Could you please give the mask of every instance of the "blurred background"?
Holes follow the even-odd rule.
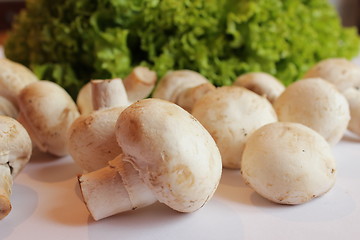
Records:
[[[335,6],[339,13],[342,19],[343,26],[357,26],[360,30],[360,0],[329,0],[329,2]],[[3,43],[4,39],[6,36],[6,31],[10,28],[13,17],[23,8],[25,7],[25,0],[0,0],[0,44]]]

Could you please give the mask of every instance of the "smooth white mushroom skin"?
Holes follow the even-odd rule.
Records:
[[[301,124],[295,123],[278,122],[266,125],[254,132],[249,138],[246,145],[241,163],[241,174],[247,184],[248,184],[259,194],[273,202],[284,204],[299,204],[304,203],[329,191],[334,185],[336,178],[336,163],[331,150],[330,146],[323,137],[313,130]]]
[[[223,166],[226,168],[239,169],[243,150],[248,137],[257,129],[266,124],[277,121],[277,116],[269,101],[265,98],[258,95],[251,91],[241,87],[230,86],[228,87],[220,87],[215,90],[208,93],[198,100],[194,106],[192,113],[209,132],[217,144],[221,153]]]
[[[18,103],[16,99],[20,91],[27,85],[38,80],[34,73],[32,73],[29,69],[22,65],[5,58],[0,58],[0,95],[4,96],[14,104]]]
[[[122,112],[118,120],[116,130],[117,140],[129,162],[139,171],[139,175],[160,202],[164,203],[175,210],[182,212],[192,212],[203,206],[213,195],[218,185],[221,175],[222,170],[221,157],[215,142],[203,126],[191,115],[180,107],[167,101],[163,101],[158,99],[146,99],[133,104]]]
[[[201,97],[207,93],[216,89],[214,85],[209,82],[205,83],[203,83],[199,85],[185,90],[180,93],[175,102],[176,104],[180,106],[184,109],[189,112],[192,112],[192,109],[195,104]]]
[[[92,87],[90,82],[89,82],[83,86],[80,90],[78,94],[76,99],[76,103],[78,107],[79,111],[81,115],[85,115],[91,113],[93,110],[92,100],[92,96],[91,91],[92,91]]]
[[[321,78],[335,85],[340,92],[342,92],[347,89],[353,87],[360,88],[360,67],[350,61],[346,59],[338,58],[329,58],[331,59],[326,59],[318,63],[307,72],[303,77],[304,79],[309,78]]]
[[[123,152],[117,143],[115,135],[115,128],[116,122],[120,114],[124,109],[126,107],[118,107],[116,108],[112,108],[95,111],[87,115],[82,115],[73,122],[68,131],[67,142],[67,148],[74,161],[86,172],[90,172],[107,166],[108,162]]]
[[[157,80],[157,77],[156,72],[152,71],[146,67],[140,66],[134,68],[130,75],[126,77],[123,81],[127,94],[130,103],[132,103],[138,100],[143,99],[149,96],[153,89]]]
[[[295,82],[287,87],[287,88],[276,100],[273,105],[280,121],[289,122],[296,122],[306,125],[321,134],[332,146],[339,142],[346,130],[350,119],[349,104],[343,95],[330,83],[319,78],[311,78],[309,79],[305,79]]]
[[[233,84],[234,86],[238,86],[246,88],[260,95],[266,97],[272,104],[278,96],[285,90],[285,86],[277,79],[271,75],[266,73],[260,72],[250,72],[252,73],[247,73],[239,76],[235,81]]]
[[[10,117],[4,116],[0,116],[0,187],[0,219],[5,218],[11,210],[11,205],[10,198],[13,179],[22,170],[29,160],[32,152],[32,146],[30,138],[28,134],[24,128],[19,122],[14,119]]]
[[[66,148],[66,134],[68,129],[72,123],[79,115],[76,105],[68,93],[58,85],[52,82],[46,81],[38,81],[28,85],[24,88],[23,88],[18,97],[20,112],[18,119],[28,132],[37,147],[44,152],[48,152],[57,156],[63,156],[69,153]]]
[[[14,104],[6,98],[1,96],[0,97],[0,115],[7,116],[14,118],[16,118],[18,114],[18,110]]]

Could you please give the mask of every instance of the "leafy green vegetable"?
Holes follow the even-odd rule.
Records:
[[[298,79],[312,65],[322,59],[332,57],[342,57],[351,58],[359,53],[359,39],[355,28],[347,29],[342,27],[336,10],[325,0],[182,0],[28,0],[26,9],[17,18],[5,47],[5,53],[7,57],[31,67],[40,78],[55,81],[64,87],[74,96],[82,85],[91,79],[100,78],[125,77],[135,65],[147,65],[161,76],[167,71],[173,69],[191,69],[199,72],[217,85],[227,85],[232,83],[238,75],[251,71],[265,71],[277,77],[287,84]]]

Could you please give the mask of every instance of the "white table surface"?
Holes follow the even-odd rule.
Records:
[[[102,240],[111,239],[140,240],[155,239],[200,239],[219,239],[223,240],[228,239],[268,239],[285,240],[308,239],[345,240],[360,239],[360,137],[347,133],[341,142],[332,149],[337,160],[337,181],[332,190],[323,196],[301,205],[293,206],[280,205],[272,203],[256,194],[252,189],[245,185],[238,170],[224,170],[220,184],[213,198],[201,209],[191,214],[177,213],[166,206],[158,203],[148,207],[110,217],[97,222],[92,219],[82,201],[76,177],[81,171],[69,156],[61,158],[54,157],[35,150],[32,159],[15,180],[13,188],[12,200],[13,208],[10,214],[0,222],[0,239],[14,240],[31,239],[47,239],[51,240],[64,239],[98,239]]]
[[[278,240],[301,239],[351,240],[360,239],[360,138],[347,133],[342,141],[335,146],[333,150],[337,160],[338,177],[335,185],[332,190],[323,196],[301,205],[293,206],[280,205],[272,203],[261,197],[244,184],[239,172],[235,170],[224,170],[220,184],[214,196],[202,209],[190,214],[178,213],[159,203],[145,208],[114,216],[95,222],[91,217],[81,199],[76,177],[81,171],[75,164],[70,157],[66,157],[57,159],[49,155],[35,151],[31,161],[15,180],[12,197],[13,209],[7,217],[0,222],[0,239],[19,240],[30,236],[30,239],[172,239],[274,239]]]

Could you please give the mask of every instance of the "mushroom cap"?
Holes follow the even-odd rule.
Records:
[[[22,88],[29,84],[33,82],[38,81],[38,79],[29,69],[22,65],[5,58],[1,58],[0,61],[0,95],[4,96],[14,103],[16,103],[16,98]]]
[[[241,173],[244,179],[257,193],[274,202],[285,204],[298,204],[306,202],[329,191],[335,183],[336,177],[336,164],[330,146],[323,137],[313,130],[301,124],[285,122],[278,122],[266,125],[254,132],[249,138],[246,145],[241,163]]]
[[[251,91],[241,87],[231,86],[227,87],[220,87],[215,90],[208,93],[198,100],[194,105],[192,113],[202,124],[209,132],[217,144],[221,153],[223,166],[227,168],[232,168],[236,169],[240,167],[240,162],[243,150],[248,137],[257,129],[266,124],[277,121],[277,116],[269,101],[265,98],[258,95]]]
[[[213,139],[203,126],[191,115],[183,109],[175,104],[158,99],[145,99],[132,104],[121,113],[116,126],[116,138],[128,160],[139,172],[140,176],[159,201],[180,212],[192,212],[203,206],[213,195],[219,183],[222,170],[220,153]]]
[[[108,161],[112,160],[117,156],[123,152],[117,143],[115,135],[115,127],[118,117],[125,107],[117,107],[115,108],[111,108],[95,111],[88,115],[82,115],[73,122],[68,131],[67,146],[69,152],[75,162],[84,170],[90,172],[101,168],[107,166]]]
[[[311,128],[319,133],[328,141],[330,145],[334,145],[341,139],[347,128],[350,119],[349,104],[345,98],[334,86],[334,85],[320,78],[310,78],[298,81],[288,86],[286,90],[277,98],[273,105],[278,115],[279,121],[290,122],[295,122],[303,124]]]
[[[358,135],[360,135],[360,89],[354,88],[348,88],[348,89],[343,92],[343,93],[349,104],[350,110],[350,114],[351,118],[348,127],[349,130]]]
[[[65,90],[55,83],[47,81],[37,81],[26,86],[20,93],[18,97],[21,118],[19,118],[29,133],[32,139],[40,150],[59,156],[63,156],[67,154],[66,143],[66,133],[71,124],[79,115],[76,105],[72,99]]]
[[[330,82],[336,86],[341,93],[349,87],[360,87],[360,67],[350,61],[346,59],[338,58],[332,58],[330,59],[326,59],[318,63],[314,66],[305,74],[303,78],[321,78],[325,80]]]
[[[8,155],[8,158],[0,158],[0,165],[5,164],[9,165],[11,171],[11,175],[14,177],[20,172],[29,160],[31,156],[32,150],[32,145],[31,140],[27,132],[23,126],[16,120],[10,117],[4,116],[0,116],[0,140],[1,138],[0,147],[0,156]]]
[[[18,114],[18,111],[15,105],[10,101],[6,98],[0,95],[0,115],[8,116],[14,118],[16,118]]]
[[[285,90],[285,86],[277,79],[271,75],[266,73],[260,72],[253,72],[245,74],[244,74],[238,77],[233,84],[234,86],[238,86],[246,88],[258,94],[267,98],[271,103]]]
[[[158,98],[169,101],[175,103],[180,93],[185,90],[199,85],[205,83],[209,82],[205,77],[198,73],[194,71],[190,70],[178,70],[172,71],[167,73],[159,82],[153,93],[153,98]]]
[[[83,86],[80,90],[77,96],[76,103],[78,107],[79,111],[82,115],[91,113],[93,111],[92,96],[92,89],[91,82],[89,82]]]

